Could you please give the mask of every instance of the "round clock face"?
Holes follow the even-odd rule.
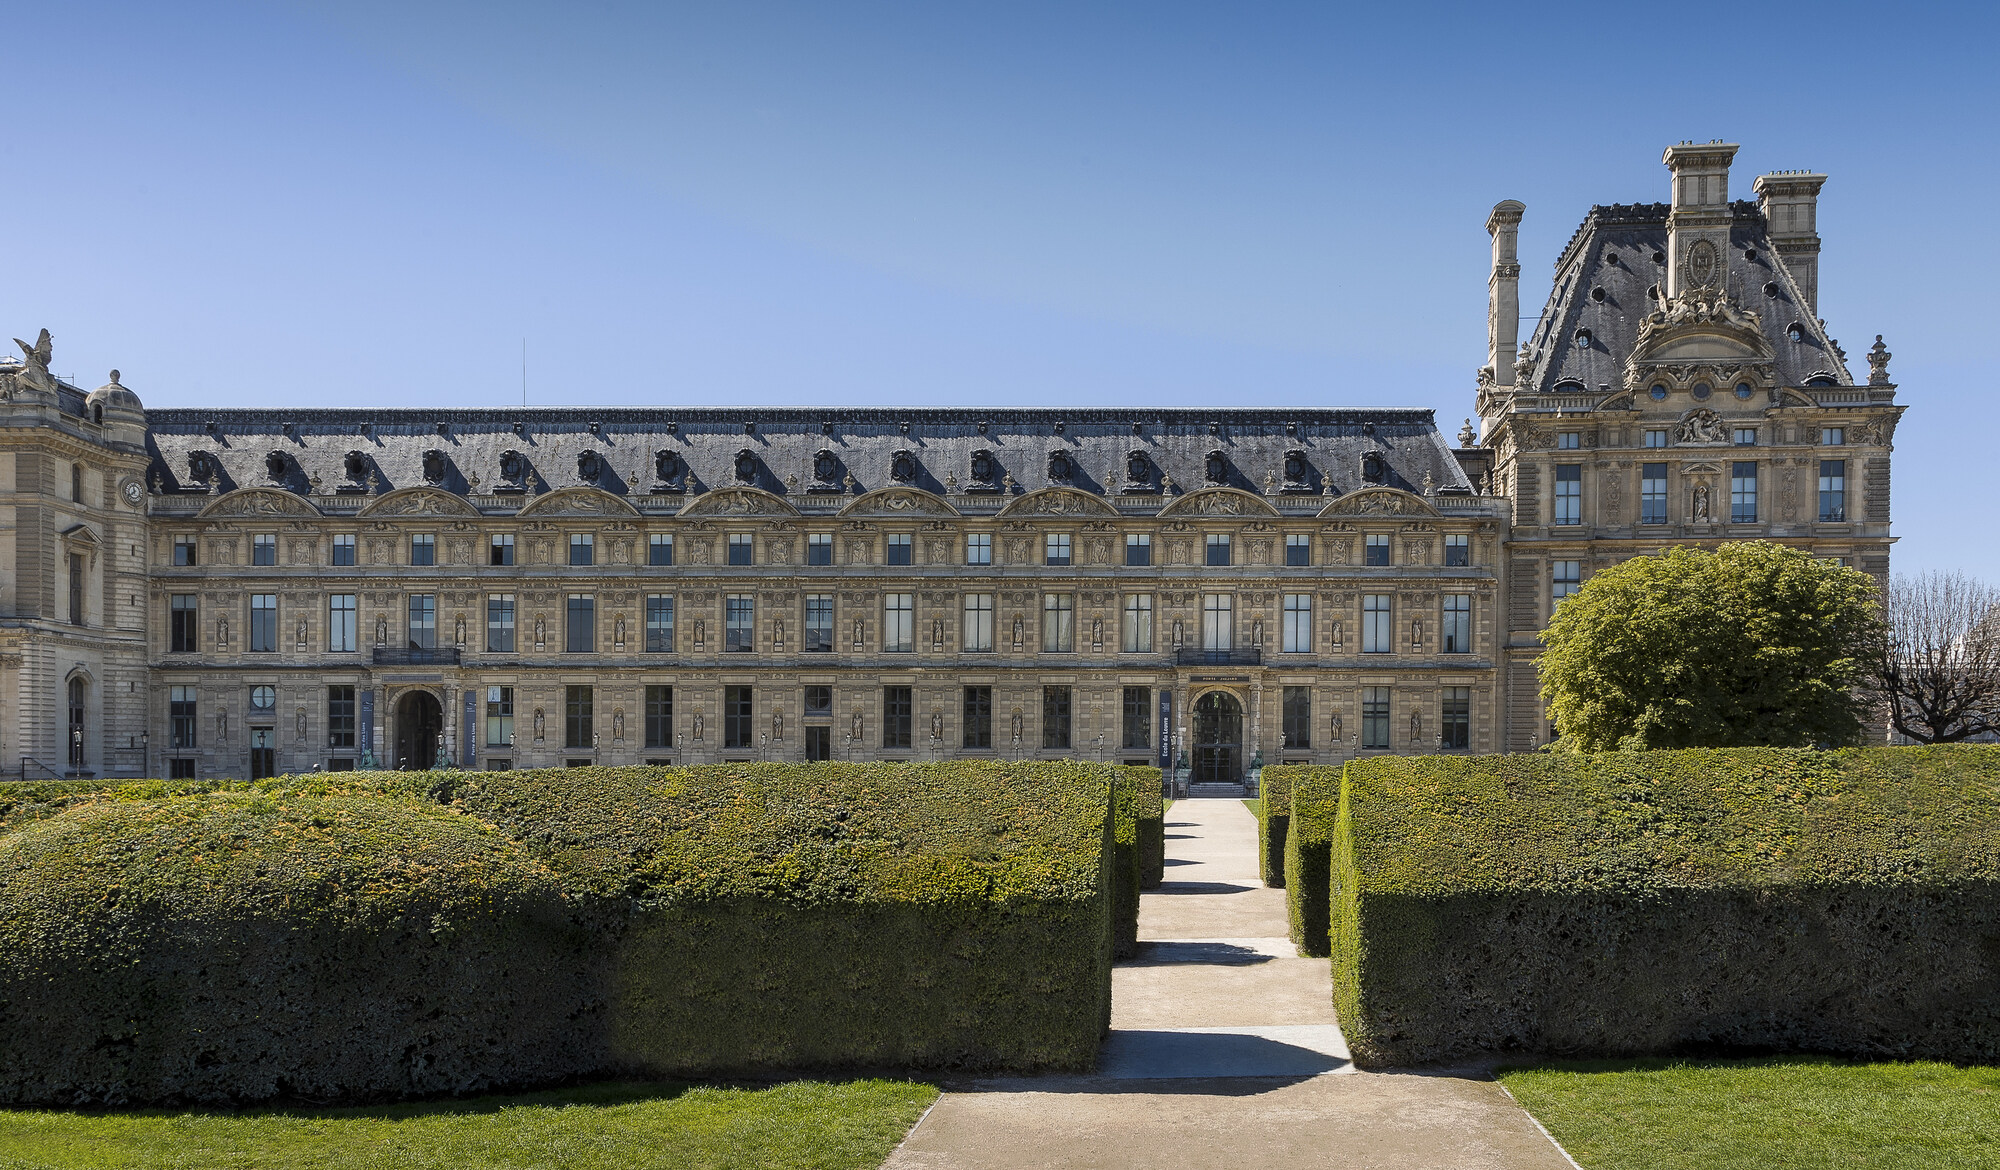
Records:
[[[123,494],[130,504],[136,506],[141,502],[143,491],[140,484],[135,481],[127,481],[123,487]]]

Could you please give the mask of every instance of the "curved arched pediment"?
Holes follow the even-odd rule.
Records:
[[[1399,489],[1379,486],[1360,489],[1342,496],[1326,506],[1318,515],[1322,517],[1375,515],[1417,517],[1437,517],[1441,514],[1421,497]]]
[[[617,496],[598,488],[586,486],[571,486],[548,492],[523,507],[517,515],[523,516],[536,515],[636,516],[640,513],[631,504]]]
[[[856,498],[841,509],[839,515],[913,514],[956,517],[963,514],[946,501],[931,493],[911,488],[891,487],[868,492]]]
[[[382,518],[401,516],[448,516],[479,517],[479,511],[464,499],[451,492],[433,487],[410,487],[386,493],[367,504],[356,514],[361,517]]]
[[[1645,351],[1644,360],[1666,362],[1699,362],[1757,360],[1769,357],[1768,347],[1751,344],[1742,336],[1703,331],[1684,334],[1666,339]]]
[[[320,510],[310,502],[287,490],[264,487],[247,487],[230,491],[202,509],[197,518],[214,519],[242,516],[320,516]]]
[[[1049,516],[1066,517],[1115,517],[1119,515],[1116,509],[1104,501],[1086,492],[1066,487],[1049,487],[1030,492],[1011,501],[998,512],[999,517]]]
[[[782,497],[764,489],[746,486],[732,486],[713,489],[696,496],[685,504],[677,515],[684,518],[712,516],[770,516],[795,517],[799,515],[798,510]]]
[[[1160,510],[1159,516],[1276,517],[1281,514],[1264,499],[1238,488],[1216,486],[1197,489],[1176,498]]]

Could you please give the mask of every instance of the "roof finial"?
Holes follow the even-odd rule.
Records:
[[[1886,386],[1892,384],[1888,371],[1888,363],[1893,354],[1885,348],[1882,335],[1878,334],[1873,346],[1867,355],[1870,367],[1869,386]]]

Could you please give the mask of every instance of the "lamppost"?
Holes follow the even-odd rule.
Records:
[[[142,752],[142,765],[140,770],[142,778],[150,772],[150,749],[149,745],[150,737],[149,731],[141,731],[139,739]]]
[[[769,738],[768,733],[760,733],[759,739],[758,758],[758,763],[768,762],[768,748]]]

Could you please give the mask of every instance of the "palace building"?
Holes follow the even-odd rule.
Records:
[[[1190,765],[1196,780],[1235,782],[1255,760],[1332,762],[1359,754],[1520,751],[1548,738],[1537,694],[1536,637],[1554,605],[1600,567],[1669,545],[1774,538],[1887,575],[1890,443],[1899,411],[1879,338],[1862,385],[1817,314],[1816,173],[1761,176],[1753,203],[1728,198],[1729,144],[1670,147],[1671,202],[1593,207],[1557,261],[1553,296],[1525,342],[1518,341],[1517,202],[1493,209],[1488,366],[1478,372],[1479,429],[1446,441],[1429,411],[1388,409],[1049,410],[883,409],[149,410],[117,378],[88,393],[53,375],[46,332],[0,374],[0,626],[0,755],[10,776],[252,777],[317,769],[450,765],[488,769],[592,763],[1068,757]]]

